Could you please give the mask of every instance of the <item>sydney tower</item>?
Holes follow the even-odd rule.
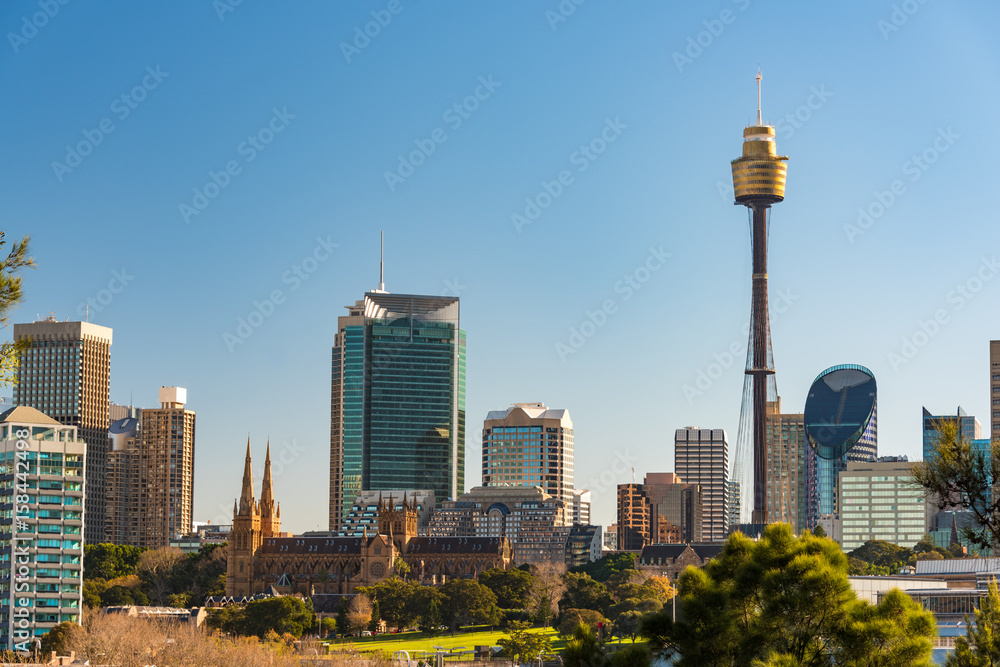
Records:
[[[737,456],[738,461],[752,440],[753,505],[750,523],[759,526],[769,523],[766,501],[766,402],[777,400],[768,315],[767,256],[770,210],[773,204],[783,201],[786,181],[787,157],[777,155],[774,126],[763,124],[760,107],[760,89],[761,75],[758,71],[757,78],[758,106],[756,124],[745,128],[742,156],[731,162],[736,205],[742,205],[748,208],[753,265],[750,327]]]

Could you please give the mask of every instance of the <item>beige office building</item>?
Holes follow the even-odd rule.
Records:
[[[112,342],[112,329],[87,322],[57,321],[53,315],[46,319],[32,323],[14,325],[13,338],[18,341],[27,340],[29,345],[22,358],[13,392],[13,403],[17,405],[33,407],[64,425],[77,427],[79,438],[87,443],[87,474],[85,539],[87,543],[103,542],[106,501],[105,494],[105,469],[108,440],[110,393],[110,349]]]
[[[923,489],[915,484],[909,463],[904,461],[878,462],[861,462],[847,461],[847,468],[839,473],[840,518],[831,537],[839,541],[844,552],[853,550],[870,540],[882,540],[908,548],[920,541],[928,529],[926,500]]]
[[[540,487],[548,494],[561,499],[571,508],[574,503],[574,453],[573,424],[567,409],[550,409],[541,403],[515,403],[506,410],[490,411],[484,423],[482,445],[482,474],[483,486],[498,487],[505,486]]]
[[[111,450],[108,455],[107,470],[107,489],[108,505],[105,540],[113,543],[153,548],[167,546],[173,540],[192,531],[195,440],[195,412],[184,407],[187,399],[185,387],[161,387],[159,391],[160,409],[141,409],[139,420],[128,418],[114,423],[111,429]]]
[[[806,520],[805,488],[806,466],[806,440],[804,418],[802,413],[786,414],[781,412],[781,397],[776,402],[767,402],[766,418],[766,500],[770,523],[784,522],[790,524],[796,534],[804,532]]]

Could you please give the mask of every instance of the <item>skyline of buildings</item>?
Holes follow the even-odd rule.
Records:
[[[817,453],[852,428],[855,432],[846,438],[853,441],[844,460],[826,465],[838,475],[851,456],[873,457],[877,450],[876,402],[874,378],[866,368],[854,365],[842,365],[829,368],[818,376],[805,403],[824,404],[828,410],[833,395],[846,394],[849,408],[866,392],[872,397],[868,421],[849,418],[831,431],[830,424],[814,415],[809,446],[804,446],[805,415],[796,413],[782,414],[780,400],[768,404],[767,494],[769,512],[792,523],[796,531],[802,531],[802,503],[807,506],[807,524],[810,508],[818,518],[821,513],[831,533],[841,528],[832,522],[839,519],[839,485],[829,492],[823,482],[824,458]],[[107,403],[108,417],[146,413],[150,426],[146,431],[149,442],[158,441],[159,452],[179,456],[162,460],[164,470],[172,465],[173,477],[146,481],[149,499],[141,506],[135,494],[136,483],[123,484],[118,481],[129,479],[127,458],[121,447],[134,449],[143,443],[141,429],[128,430],[111,439],[105,467],[106,482],[100,489],[105,495],[105,535],[98,540],[127,544],[141,542],[144,547],[170,543],[191,532],[193,520],[193,452],[194,412],[183,409],[186,396],[183,389],[162,387],[161,408],[144,410]],[[548,484],[565,498],[561,513],[563,525],[589,525],[591,513],[588,490],[572,488],[573,429],[568,409],[551,410],[543,403],[513,404],[506,410],[488,412],[483,431],[484,472],[490,476],[492,456],[507,456],[511,459],[506,468],[497,467],[496,483],[531,486],[536,483]],[[26,401],[48,402],[51,408],[72,412],[81,402],[73,400],[73,389],[82,383],[72,381],[83,368],[96,368],[99,378],[110,378],[109,343],[103,348],[99,345],[111,339],[111,332],[105,328],[89,329],[89,323],[57,322],[50,318],[33,324],[46,326],[33,328],[17,324],[20,335],[31,337],[32,343],[18,372],[26,381],[19,385],[18,396]],[[695,541],[721,535],[718,523],[711,527],[708,517],[719,514],[717,498],[705,500],[702,488],[713,489],[713,482],[695,484],[701,497],[702,537],[657,513],[658,499],[645,501],[649,506],[642,521],[646,524],[639,546],[616,534],[615,539],[633,548],[674,540]],[[696,478],[714,471],[716,495],[719,487],[718,471],[727,469],[728,443],[707,441],[690,440],[691,431],[714,431],[707,429],[678,429],[675,438],[675,468],[685,469]],[[939,420],[959,420],[964,437],[980,435],[979,420],[959,408],[956,415],[933,415],[923,408],[925,452],[935,435],[932,424]],[[170,524],[154,531],[163,536],[138,538],[138,520],[141,516],[147,525]],[[73,353],[74,348],[85,349],[86,333],[100,342],[90,355]],[[159,413],[165,410],[187,413],[187,420],[171,420]],[[112,525],[130,514],[134,517],[131,528],[112,529]],[[725,507],[731,508],[733,499],[727,492],[731,480],[725,479],[722,484]],[[372,303],[389,304],[387,292],[373,292]],[[392,358],[385,360],[380,371],[392,375]],[[986,448],[989,439],[971,438],[976,447]],[[941,532],[933,515],[928,515],[927,526]],[[549,455],[558,455],[555,468],[546,460]],[[631,521],[619,518],[619,526],[628,528]],[[645,481],[651,489],[654,485],[651,472]],[[727,509],[721,519],[728,524],[730,513]],[[805,484],[799,482],[805,461]],[[819,512],[824,507],[836,508],[832,513]],[[996,349],[997,341],[990,341],[990,353]],[[162,393],[168,389],[174,392],[172,399]],[[45,334],[54,334],[50,346]],[[152,528],[146,527],[144,534],[151,535]],[[101,380],[93,384],[101,391]],[[160,491],[180,487],[177,492]],[[413,295],[393,295],[411,299]],[[161,423],[154,424],[155,419],[162,416]],[[98,364],[85,365],[88,359]],[[678,440],[681,430],[687,434]],[[681,479],[679,473],[667,473]],[[114,512],[108,503],[114,500]],[[370,523],[371,518],[356,525]]]

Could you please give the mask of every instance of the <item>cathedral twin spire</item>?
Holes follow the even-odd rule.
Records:
[[[254,493],[250,441],[248,436],[241,493],[238,506],[234,505],[234,515],[244,515],[259,514],[265,517],[280,517],[280,507],[274,502],[269,441],[267,445],[260,501],[256,503]]]

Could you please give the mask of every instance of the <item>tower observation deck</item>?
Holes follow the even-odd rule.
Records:
[[[746,521],[747,508],[751,508],[750,524],[760,526],[768,523],[766,491],[766,403],[777,399],[768,315],[767,254],[771,206],[784,200],[788,157],[777,155],[774,126],[763,124],[760,102],[761,75],[756,76],[758,99],[756,124],[745,128],[742,156],[731,162],[736,205],[742,205],[748,208],[752,254],[752,281],[751,314],[744,386],[733,476],[740,476],[746,468],[752,470],[752,479],[741,479],[741,521]],[[749,501],[752,492],[752,506]]]

